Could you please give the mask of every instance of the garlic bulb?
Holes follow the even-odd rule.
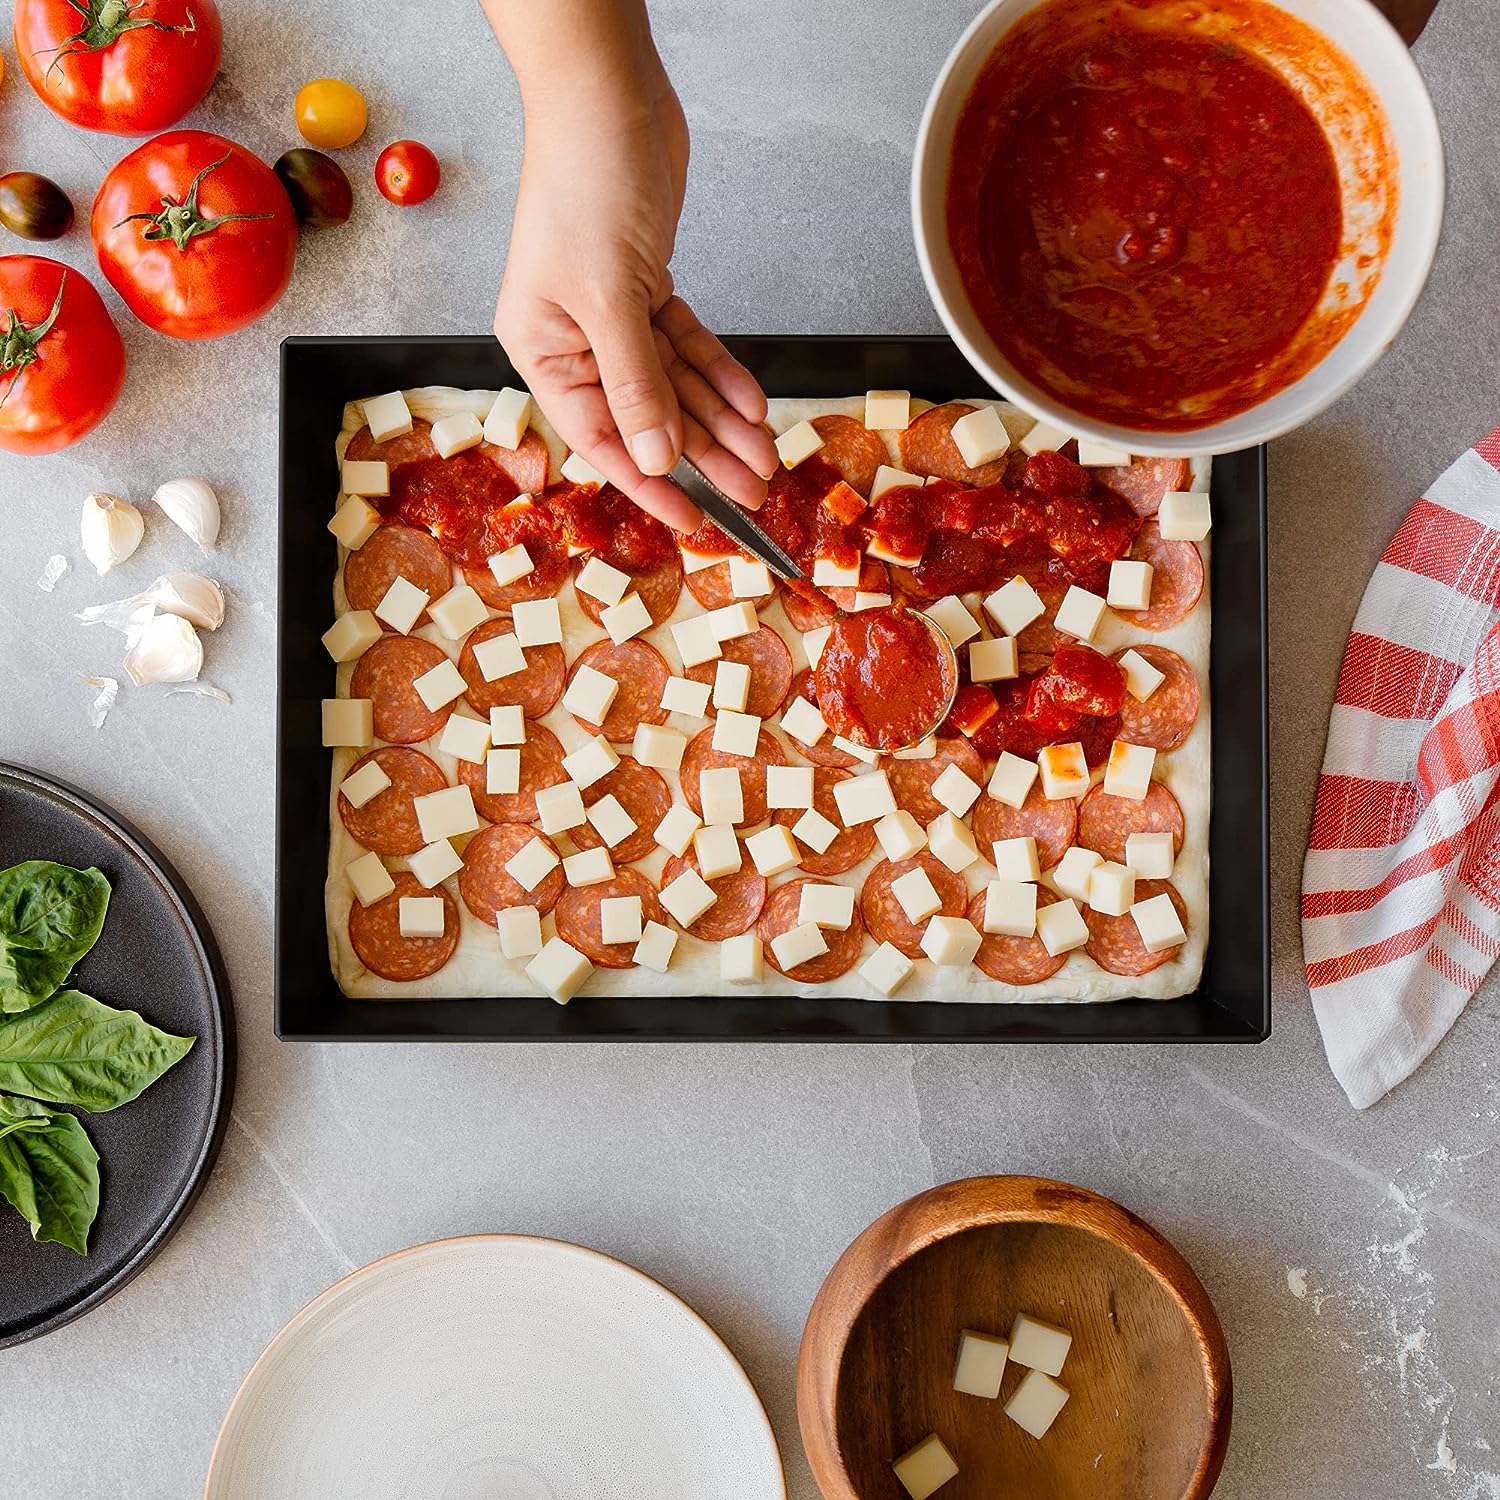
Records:
[[[188,478],[166,482],[158,488],[153,499],[169,518],[205,551],[215,546],[220,526],[220,508],[214,489],[201,479]]]
[[[173,614],[155,614],[145,621],[143,627],[124,658],[123,666],[135,684],[186,682],[197,679],[203,665],[203,648],[194,626],[187,620]]]
[[[128,559],[140,544],[144,531],[143,519],[137,507],[120,497],[109,493],[97,492],[88,495],[84,501],[81,522],[82,550],[101,578],[115,565]]]

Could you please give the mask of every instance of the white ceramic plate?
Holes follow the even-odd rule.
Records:
[[[204,1493],[211,1500],[639,1500],[785,1500],[786,1489],[776,1441],[756,1393],[731,1352],[698,1314],[644,1274],[601,1254],[559,1241],[508,1235],[482,1235],[431,1242],[376,1261],[335,1284],[294,1317],[263,1352],[231,1404],[212,1457]]]

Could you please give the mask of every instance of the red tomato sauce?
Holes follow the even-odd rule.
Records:
[[[770,481],[767,500],[755,516],[757,523],[777,542],[810,578],[816,558],[828,558],[847,565],[858,561],[861,543],[856,528],[843,522],[822,501],[839,483],[842,475],[827,463],[813,455],[792,470],[778,469]]]
[[[476,450],[469,450],[448,459],[433,457],[400,463],[390,473],[390,494],[378,503],[383,515],[429,531],[447,554],[464,567],[483,567],[490,556],[528,538],[534,526],[546,527],[547,519],[525,506],[526,516],[505,510],[519,492],[509,475]]]
[[[570,545],[589,550],[603,561],[632,575],[648,571],[676,556],[676,539],[671,529],[642,510],[611,484],[599,486],[566,486],[547,490],[545,499],[555,513]]]

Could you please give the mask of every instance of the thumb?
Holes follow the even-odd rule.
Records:
[[[610,411],[637,468],[645,475],[662,475],[669,471],[683,451],[682,419],[675,392],[662,364],[646,303],[623,299],[612,303],[590,329],[586,328]]]

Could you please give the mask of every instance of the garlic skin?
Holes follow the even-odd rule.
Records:
[[[203,646],[192,623],[180,616],[169,614],[153,614],[144,624],[123,660],[124,669],[135,684],[188,682],[196,680],[203,665]]]
[[[144,536],[144,521],[138,509],[124,498],[105,492],[94,492],[84,500],[81,521],[81,541],[85,556],[101,577],[133,554]]]
[[[166,482],[158,488],[153,498],[158,507],[205,552],[212,549],[217,541],[221,518],[219,502],[213,488],[200,478],[186,478]]]
[[[214,580],[196,574],[177,572],[162,576],[137,598],[142,602],[151,602],[158,610],[184,618],[200,629],[216,631],[225,619],[226,601],[221,586]]]

